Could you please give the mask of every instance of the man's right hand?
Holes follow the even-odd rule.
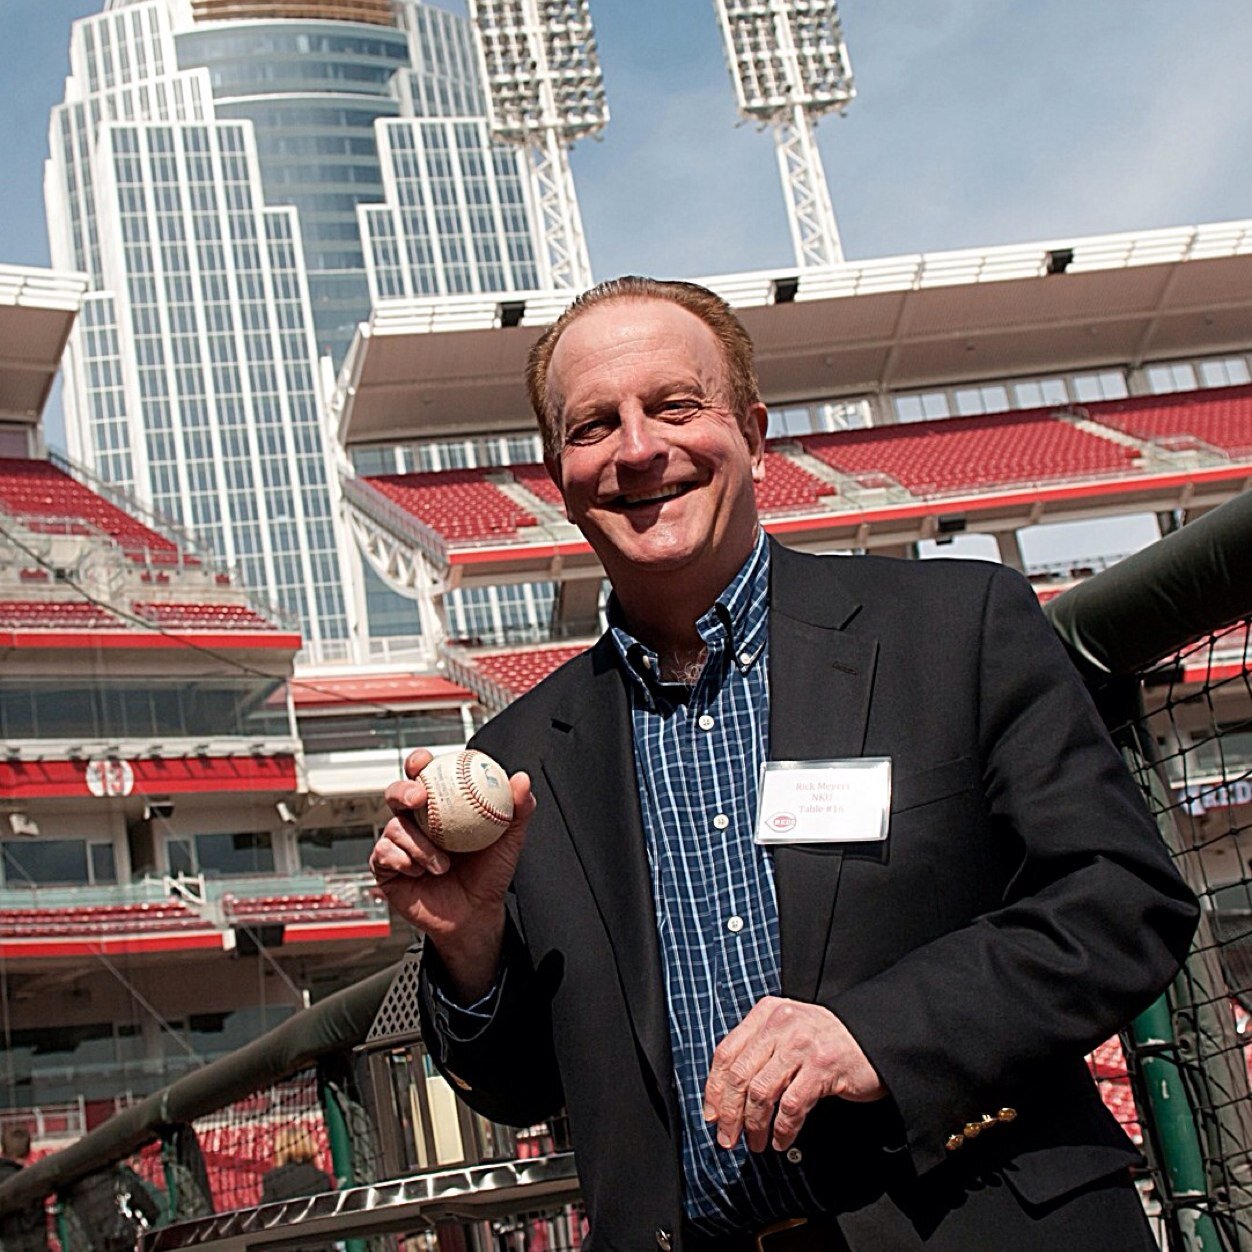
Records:
[[[453,984],[449,989],[467,1004],[489,991],[498,970],[504,927],[506,891],[511,883],[535,803],[527,774],[517,773],[510,778],[515,814],[506,832],[492,845],[475,853],[446,853],[421,832],[414,814],[427,803],[427,791],[417,777],[433,757],[421,748],[408,755],[404,766],[406,778],[388,786],[384,797],[393,814],[375,844],[368,864],[391,908],[422,932],[435,947]]]

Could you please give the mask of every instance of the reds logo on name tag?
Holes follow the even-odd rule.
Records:
[[[888,756],[834,760],[812,761],[767,761],[762,768],[755,839],[758,844],[867,842],[887,839],[891,796],[891,760]]]

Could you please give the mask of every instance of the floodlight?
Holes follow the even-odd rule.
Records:
[[[591,284],[590,267],[568,161],[568,149],[576,139],[601,133],[609,117],[588,0],[468,0],[483,82],[487,91],[490,126],[496,138],[524,149],[544,240],[540,266],[545,286],[581,288]]]
[[[842,248],[813,128],[817,119],[831,111],[842,113],[855,95],[852,73],[835,0],[714,0],[741,115],[773,127],[797,262],[803,267],[841,262]]]

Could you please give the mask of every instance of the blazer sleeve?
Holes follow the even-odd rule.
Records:
[[[837,995],[829,1006],[847,1026],[881,1076],[904,1120],[909,1150],[919,1173],[944,1161],[946,1139],[982,1114],[1016,1106],[1044,1065],[1084,1055],[1144,1009],[1173,977],[1184,957],[1198,918],[1197,903],[1174,869],[1140,793],[1104,730],[1093,704],[1023,578],[998,569],[987,583],[981,624],[978,675],[978,742],[989,839],[1017,841],[1017,868],[997,907],[909,953],[879,974]]]
[[[436,990],[445,985],[442,964],[432,946],[424,948],[420,980],[419,1008],[423,1041],[435,1064],[469,1106],[492,1121],[519,1127],[534,1125],[559,1112],[565,1102],[553,1046],[549,1006],[551,993],[543,977],[534,972],[521,932],[510,911],[507,921],[500,972],[482,1020],[473,1020],[469,1014],[450,1009],[447,997]]]

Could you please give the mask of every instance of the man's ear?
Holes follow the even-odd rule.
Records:
[[[745,439],[753,459],[752,477],[754,481],[762,481],[765,477],[764,454],[766,433],[768,425],[768,412],[764,403],[758,402],[749,407],[742,424]]]

